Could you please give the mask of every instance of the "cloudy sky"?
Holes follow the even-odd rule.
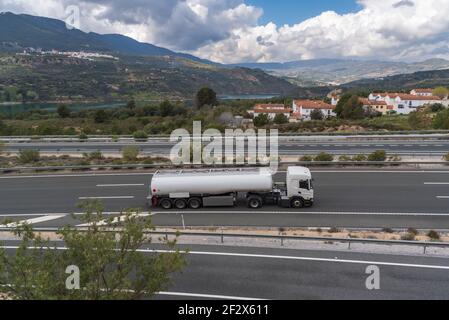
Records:
[[[430,58],[449,58],[449,0],[443,0],[284,0],[77,0],[0,0],[0,11],[8,11],[52,17],[64,20],[67,16],[67,7],[73,5],[79,6],[81,13],[80,28],[85,31],[93,31],[101,33],[121,33],[141,41],[148,42],[175,50],[192,53],[198,56],[220,62],[230,63],[255,61],[260,62],[285,61],[320,58],[349,58],[418,61]]]

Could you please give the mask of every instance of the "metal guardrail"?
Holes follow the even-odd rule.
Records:
[[[238,167],[264,167],[261,165],[231,165],[227,166],[219,165],[207,165],[203,164],[199,165],[190,165],[178,166],[168,163],[159,163],[155,164],[138,164],[112,165],[96,165],[70,166],[53,166],[31,167],[20,167],[0,168],[0,173],[34,172],[68,171],[109,170],[125,170],[148,169],[158,169],[165,168],[178,169],[201,168],[215,168]],[[411,162],[407,161],[401,162],[355,162],[351,161],[345,162],[326,162],[314,161],[312,162],[281,162],[279,166],[301,166],[312,167],[323,166],[328,167],[332,166],[343,167],[347,166],[356,167],[358,166],[363,167],[371,166],[376,167],[383,167],[412,166],[419,167],[423,165],[430,165],[449,166],[449,162]]]
[[[290,236],[281,234],[277,235],[244,234],[231,233],[219,232],[221,233],[205,232],[159,231],[147,231],[146,234],[157,235],[165,237],[168,241],[169,236],[190,237],[210,237],[219,238],[221,244],[226,244],[225,239],[234,239],[238,238],[255,239],[261,239],[278,241],[281,247],[285,246],[285,241],[311,241],[329,243],[343,243],[348,245],[348,250],[351,250],[353,244],[372,244],[392,246],[395,245],[422,247],[423,249],[423,254],[426,254],[429,247],[449,248],[449,243],[445,242],[430,242],[418,241],[396,240],[387,240],[358,238],[345,238],[298,236]],[[34,228],[34,232],[54,232],[58,231],[58,228]],[[7,232],[11,231],[11,228],[0,228],[0,232]],[[86,231],[88,227],[78,227],[78,231]],[[120,232],[117,230],[111,230],[105,229],[106,232]]]

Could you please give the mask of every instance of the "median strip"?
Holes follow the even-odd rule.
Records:
[[[102,196],[104,197],[80,197],[77,199],[82,200],[103,200],[120,199],[133,199],[136,197],[132,196],[114,196],[106,197]]]

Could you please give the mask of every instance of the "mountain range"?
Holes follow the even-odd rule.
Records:
[[[416,72],[449,69],[449,61],[442,59],[433,59],[414,63],[383,61],[342,60],[339,59],[318,59],[312,60],[295,61],[284,63],[245,63],[233,65],[237,66],[251,68],[257,68],[276,76],[284,78],[291,82],[300,86],[317,86],[340,85],[363,79],[381,78],[386,77],[403,74],[411,74]]]
[[[129,95],[139,95],[154,97],[166,96],[170,97],[191,98],[196,91],[205,85],[211,87],[219,94],[227,95],[264,94],[294,94],[299,88],[285,80],[268,74],[260,70],[222,65],[187,54],[176,52],[149,44],[139,42],[124,35],[88,33],[75,29],[67,29],[65,22],[53,19],[22,14],[18,15],[9,12],[0,14],[0,95],[2,87],[13,86],[20,90],[37,92],[40,99],[53,100],[70,99],[76,96],[82,98],[104,98],[123,97]],[[111,54],[115,59],[108,59],[104,57],[88,57],[83,59],[63,52],[81,52]],[[52,53],[54,51],[64,53]]]

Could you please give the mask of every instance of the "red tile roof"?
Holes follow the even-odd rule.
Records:
[[[295,100],[294,102],[296,106],[301,107],[302,107],[305,109],[326,109],[333,110],[337,107],[330,104],[328,104],[322,101],[316,100]]]
[[[254,113],[262,113],[281,114],[287,114],[292,112],[292,108],[286,108],[285,105],[281,104],[258,104],[253,108]]]
[[[388,104],[384,101],[382,101],[370,100],[365,98],[361,98],[360,101],[366,106],[385,106]]]

